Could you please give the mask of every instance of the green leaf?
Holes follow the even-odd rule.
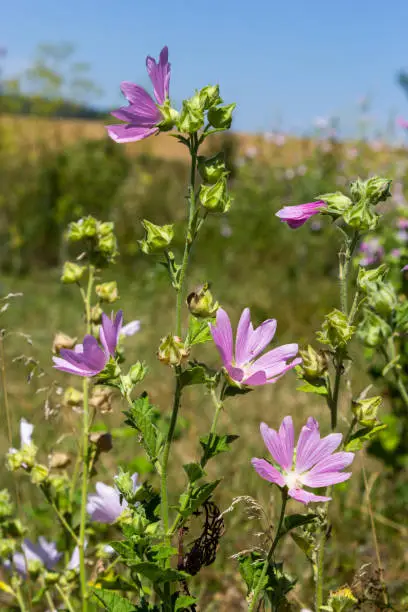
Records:
[[[209,321],[207,319],[201,320],[191,316],[189,321],[189,325],[186,342],[186,345],[191,346],[211,340],[211,334],[209,325]]]
[[[139,574],[143,575],[154,583],[158,583],[177,582],[191,577],[185,572],[184,572],[169,568],[164,569],[151,562],[142,562],[140,563],[132,564],[132,570]]]
[[[194,365],[194,366],[183,371],[179,379],[182,387],[199,384],[205,384],[208,380],[207,371],[205,367],[200,365]]]
[[[265,560],[259,553],[254,551],[245,556],[243,555],[238,557],[239,569],[241,575],[244,580],[248,590],[248,594],[252,591],[254,587],[258,582],[261,575]],[[267,578],[265,575],[263,586],[266,586]]]
[[[312,513],[306,514],[296,514],[288,515],[284,518],[283,529],[280,535],[283,535],[291,530],[296,528],[310,523],[314,521],[317,517],[317,515]]]
[[[353,434],[345,447],[345,450],[354,452],[363,448],[364,442],[369,441],[376,437],[379,432],[387,428],[387,424],[382,423],[372,428],[368,427],[362,428]]]
[[[224,398],[229,397],[233,397],[237,395],[244,395],[252,391],[253,389],[249,387],[240,387],[233,385],[229,385],[224,392]]]
[[[102,589],[97,589],[93,588],[92,591],[94,596],[104,607],[104,609],[110,612],[135,612],[137,609],[134,604],[127,599],[115,593],[108,590]]]
[[[166,544],[166,543],[163,543],[152,546],[149,550],[154,554],[155,561],[164,560],[168,560],[173,556],[177,554],[178,550],[172,546]]]
[[[312,559],[313,549],[313,544],[304,536],[298,533],[295,532],[290,534],[290,535],[293,540],[297,545],[305,554],[308,559]]]
[[[197,604],[197,599],[194,597],[186,595],[183,595],[178,597],[175,603],[174,611],[176,612],[184,610],[190,608],[192,605]]]
[[[134,549],[131,542],[122,541],[116,541],[110,542],[110,546],[122,557],[125,559],[130,560],[134,559],[138,562],[140,558],[138,554]]]
[[[206,483],[200,486],[193,485],[193,489],[188,493],[183,493],[180,497],[180,513],[183,518],[186,518],[201,507],[204,503],[211,495],[214,490],[222,480],[217,480],[210,483]]]
[[[214,434],[209,434],[200,438],[200,443],[203,449],[203,453],[202,464],[205,464],[208,460],[221,453],[226,452],[230,450],[230,444],[239,438],[239,435],[234,435],[226,434],[221,436]]]
[[[137,400],[133,401],[131,409],[124,414],[127,418],[125,422],[139,432],[140,436],[140,441],[146,452],[151,460],[155,461],[160,452],[163,441],[163,436],[154,423],[156,411],[154,406],[150,402],[146,393],[143,393]]]
[[[184,469],[188,477],[190,483],[191,482],[192,483],[198,480],[206,474],[200,464],[196,463],[190,463],[188,464],[183,465],[183,469]]]
[[[301,385],[296,388],[297,391],[300,391],[308,393],[314,393],[320,395],[328,395],[328,391],[326,386],[323,384],[319,383],[315,385],[307,381],[303,380]]]

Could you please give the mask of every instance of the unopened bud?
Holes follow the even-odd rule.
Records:
[[[219,85],[208,85],[201,89],[199,93],[200,101],[202,106],[204,110],[208,110],[212,107],[222,103],[222,99],[220,98],[219,91]]]
[[[369,309],[365,310],[363,319],[358,328],[358,336],[366,346],[373,348],[384,343],[385,340],[391,336],[392,330],[388,323]]]
[[[232,201],[231,197],[227,195],[227,183],[224,176],[213,185],[205,185],[203,184],[200,186],[199,197],[201,205],[209,211],[215,213],[224,213],[228,211],[231,206]]]
[[[351,199],[342,193],[338,191],[339,192],[329,193],[318,196],[318,200],[324,201],[327,205],[327,208],[322,208],[321,212],[331,214],[338,216],[342,215],[352,204]]]
[[[89,436],[90,443],[96,446],[98,452],[109,452],[112,448],[112,435],[107,432],[92,432]]]
[[[92,238],[96,236],[97,232],[97,222],[95,218],[91,216],[89,216],[85,218],[84,217],[82,226],[83,236],[87,238]]]
[[[397,303],[397,296],[393,287],[390,283],[382,283],[375,287],[373,291],[368,293],[368,302],[373,309],[379,314],[386,317],[395,310]]]
[[[189,352],[185,347],[184,343],[180,338],[176,336],[168,335],[162,339],[158,351],[158,356],[159,360],[168,365],[175,366],[179,365],[188,358]]]
[[[55,353],[59,353],[61,349],[73,349],[77,341],[77,337],[73,338],[62,332],[58,332],[55,336],[53,341],[52,350]]]
[[[15,540],[8,538],[0,539],[0,558],[5,559],[6,559],[12,555],[16,550],[16,548],[17,544]]]
[[[104,258],[112,262],[118,253],[117,241],[115,235],[112,233],[110,233],[98,239],[98,249]]]
[[[380,406],[382,402],[382,398],[379,396],[364,399],[360,399],[353,401],[352,406],[352,411],[356,418],[359,424],[365,427],[374,427],[377,422],[377,413]]]
[[[369,200],[363,197],[359,202],[349,208],[344,212],[343,217],[346,224],[360,231],[372,231],[377,227],[379,218],[378,214],[374,210]]]
[[[133,384],[137,384],[143,380],[147,372],[147,366],[143,363],[139,361],[138,361],[130,367],[128,374],[128,375],[130,379]]]
[[[174,236],[174,230],[173,225],[166,225],[160,226],[152,223],[145,219],[141,222],[146,232],[146,236],[144,240],[138,241],[141,249],[145,254],[148,254],[162,251],[168,247],[172,241]]]
[[[200,175],[205,182],[210,184],[214,184],[222,178],[226,176],[227,174],[225,163],[225,157],[223,151],[211,157],[207,158],[203,156],[198,156],[198,168]]]
[[[366,194],[366,183],[359,178],[355,179],[357,180],[351,182],[350,187],[350,192],[354,202],[356,203],[357,202],[364,198]]]
[[[9,491],[6,489],[2,489],[0,492],[0,520],[3,520],[11,516],[12,516],[14,508]]]
[[[388,271],[386,264],[381,264],[380,266],[374,269],[367,269],[361,266],[358,273],[357,282],[358,288],[367,293],[373,286],[375,286],[383,280]]]
[[[44,576],[45,583],[49,586],[57,584],[59,582],[60,574],[56,572],[53,572],[47,571]]]
[[[344,348],[351,339],[355,331],[355,327],[349,324],[347,315],[336,309],[335,309],[326,316],[322,327],[322,331],[317,333],[317,337],[321,343],[329,345],[333,348]]]
[[[385,201],[391,196],[390,189],[392,181],[391,180],[379,177],[373,177],[366,182],[366,195],[372,205],[374,206],[380,202]]]
[[[111,281],[96,285],[95,290],[96,294],[101,301],[109,303],[113,303],[119,299],[118,290],[116,281]]]
[[[93,324],[98,325],[101,323],[103,311],[99,305],[97,305],[91,308],[90,319]]]
[[[114,227],[115,227],[113,222],[102,222],[97,224],[97,232],[99,237],[105,237],[114,234]]]
[[[215,303],[207,282],[188,295],[187,303],[190,313],[199,318],[209,318],[214,317],[219,307],[219,304],[216,300]]]
[[[208,121],[214,128],[219,129],[228,129],[231,127],[232,119],[233,112],[236,105],[237,104],[233,103],[228,105],[215,107],[210,108],[208,112]]]
[[[183,101],[182,109],[177,124],[179,131],[181,132],[190,134],[198,131],[204,125],[204,109],[201,102],[199,94],[197,93],[192,98]]]
[[[34,484],[42,484],[46,482],[48,480],[49,472],[48,468],[46,466],[39,464],[37,464],[33,466],[33,467],[30,474],[31,478],[31,482]]]
[[[130,503],[132,502],[134,495],[134,483],[132,479],[131,474],[127,472],[119,471],[121,472],[115,476],[114,481],[115,479],[115,484],[120,493],[127,502]]]
[[[83,276],[86,269],[86,266],[79,265],[73,262],[65,262],[62,273],[61,280],[64,284],[68,284],[75,283],[79,282]]]
[[[321,350],[317,351],[309,344],[307,348],[300,350],[299,353],[302,360],[301,368],[304,379],[314,380],[322,377],[327,370],[328,365],[325,353]]]
[[[27,567],[28,573],[31,579],[35,580],[42,572],[44,568],[44,566],[41,561],[32,559],[27,559]]]
[[[63,404],[67,406],[77,406],[81,404],[83,400],[83,393],[73,387],[67,387],[64,393],[63,400]]]
[[[163,105],[158,107],[162,115],[162,119],[157,125],[161,131],[168,131],[172,129],[175,125],[179,117],[178,111],[174,109],[170,106],[170,101],[167,99]]]
[[[50,469],[63,469],[67,467],[71,462],[71,458],[69,454],[61,452],[53,452],[49,457],[49,465]]]

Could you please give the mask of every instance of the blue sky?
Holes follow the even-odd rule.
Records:
[[[285,0],[208,0],[201,2],[194,0],[69,0],[15,0],[3,3],[0,12],[0,44],[9,50],[3,65],[7,75],[28,66],[37,43],[66,41],[75,44],[78,59],[90,62],[94,79],[105,92],[95,103],[104,106],[115,105],[121,101],[119,86],[121,80],[129,80],[147,85],[144,63],[146,54],[157,56],[164,43],[169,46],[172,69],[171,93],[176,102],[191,95],[195,89],[218,81],[225,101],[237,101],[235,128],[248,131],[263,131],[278,128],[299,132],[307,131],[317,116],[339,115],[346,132],[350,132],[357,116],[357,99],[367,94],[371,101],[371,114],[379,128],[385,125],[391,112],[408,116],[408,101],[396,82],[396,71],[408,65],[408,0],[402,0]]]

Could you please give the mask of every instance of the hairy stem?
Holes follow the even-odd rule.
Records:
[[[253,612],[256,608],[257,603],[262,590],[269,566],[277,546],[279,542],[288,498],[288,491],[286,487],[282,491],[282,502],[280,515],[277,529],[275,537],[270,550],[264,564],[261,575],[253,592],[251,600],[248,608],[248,612]]]
[[[86,519],[86,508],[87,502],[89,473],[88,466],[89,442],[89,379],[84,377],[83,384],[83,416],[82,439],[82,476],[81,499],[79,542],[78,542],[80,561],[80,577],[82,608],[82,612],[87,612],[88,606],[88,600],[87,581],[85,563],[85,541]],[[85,297],[86,329],[88,335],[91,331],[91,298],[94,280],[94,269],[91,264],[89,268],[88,285]]]
[[[56,585],[56,589],[66,607],[69,612],[75,612],[68,595],[66,595],[62,588],[57,584]]]
[[[4,347],[3,334],[0,330],[0,348],[1,370],[1,374],[3,395],[3,399],[6,416],[8,436],[9,447],[12,448],[13,444],[12,439],[12,433],[10,413],[9,405],[8,401],[7,384],[6,369]]]

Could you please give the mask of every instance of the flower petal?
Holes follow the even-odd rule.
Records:
[[[261,371],[251,374],[248,378],[244,378],[242,382],[246,385],[251,386],[261,386],[266,384],[267,382],[265,372]]]
[[[281,473],[274,467],[264,459],[252,458],[251,462],[256,471],[262,478],[279,486],[282,487],[286,484]]]
[[[248,340],[250,335],[253,331],[252,325],[250,319],[250,312],[249,308],[245,308],[242,313],[238,324],[236,336],[235,351],[235,361],[238,366],[246,364],[251,359],[247,355],[247,346]]]
[[[120,333],[123,336],[129,337],[140,331],[140,328],[141,324],[139,320],[133,320],[122,327]]]
[[[328,457],[337,449],[341,442],[342,438],[342,434],[338,433],[333,433],[323,438],[315,444],[309,446],[307,456],[302,457],[302,470],[298,470],[299,472],[309,470],[313,466]]]
[[[340,483],[350,478],[351,474],[350,472],[344,472],[335,471],[331,472],[321,472],[313,474],[309,472],[305,474],[300,477],[301,482],[305,485],[314,488],[325,487],[336,484]]]
[[[34,429],[34,425],[30,423],[24,418],[23,417],[20,421],[20,432],[21,448],[22,446],[31,444],[32,440],[32,434]]]
[[[274,336],[276,331],[277,323],[276,319],[270,319],[265,321],[254,330],[250,336],[247,343],[247,361],[250,361],[256,358],[266,347],[270,343]]]
[[[307,505],[311,502],[323,502],[330,501],[332,497],[320,496],[316,495],[303,489],[289,489],[288,493],[290,497],[306,505]]]
[[[166,46],[162,49],[158,63],[156,63],[155,59],[149,56],[146,59],[146,65],[149,76],[153,85],[155,97],[159,105],[165,104],[164,103],[169,94],[169,85],[171,66],[168,60],[168,47]]]
[[[139,141],[159,132],[159,129],[156,127],[149,128],[145,127],[136,127],[130,124],[128,125],[113,125],[105,126],[107,130],[110,137],[115,141],[119,143],[123,143]]]
[[[317,446],[320,441],[319,424],[313,417],[309,417],[305,426],[302,427],[298,440],[296,454],[296,472],[301,473],[307,469],[308,461],[308,454]]]
[[[295,358],[298,352],[298,344],[293,343],[291,344],[283,345],[269,351],[257,359],[254,363],[260,369],[266,370],[272,367],[277,363],[282,362],[286,365],[286,361]]]
[[[353,462],[354,458],[354,453],[350,452],[341,451],[333,454],[323,459],[316,464],[314,466],[308,473],[310,476],[315,474],[342,470]]]
[[[225,366],[231,364],[233,355],[233,337],[231,324],[228,315],[224,309],[220,308],[217,310],[216,321],[216,325],[210,325],[210,330],[214,341],[220,354],[222,360]]]
[[[106,355],[110,355],[113,357],[115,356],[115,352],[118,341],[123,320],[123,311],[119,310],[116,316],[114,321],[104,313],[102,315],[102,324],[100,328],[100,340],[105,350]]]
[[[260,428],[261,433],[266,447],[275,461],[284,469],[288,471],[291,467],[291,461],[288,466],[286,459],[286,449],[282,449],[282,444],[280,436],[274,429],[268,427],[265,423],[261,423]]]
[[[161,116],[152,98],[144,88],[130,82],[125,81],[121,83],[121,88],[122,92],[132,107],[140,117],[144,117],[145,119],[157,116],[157,112]]]

